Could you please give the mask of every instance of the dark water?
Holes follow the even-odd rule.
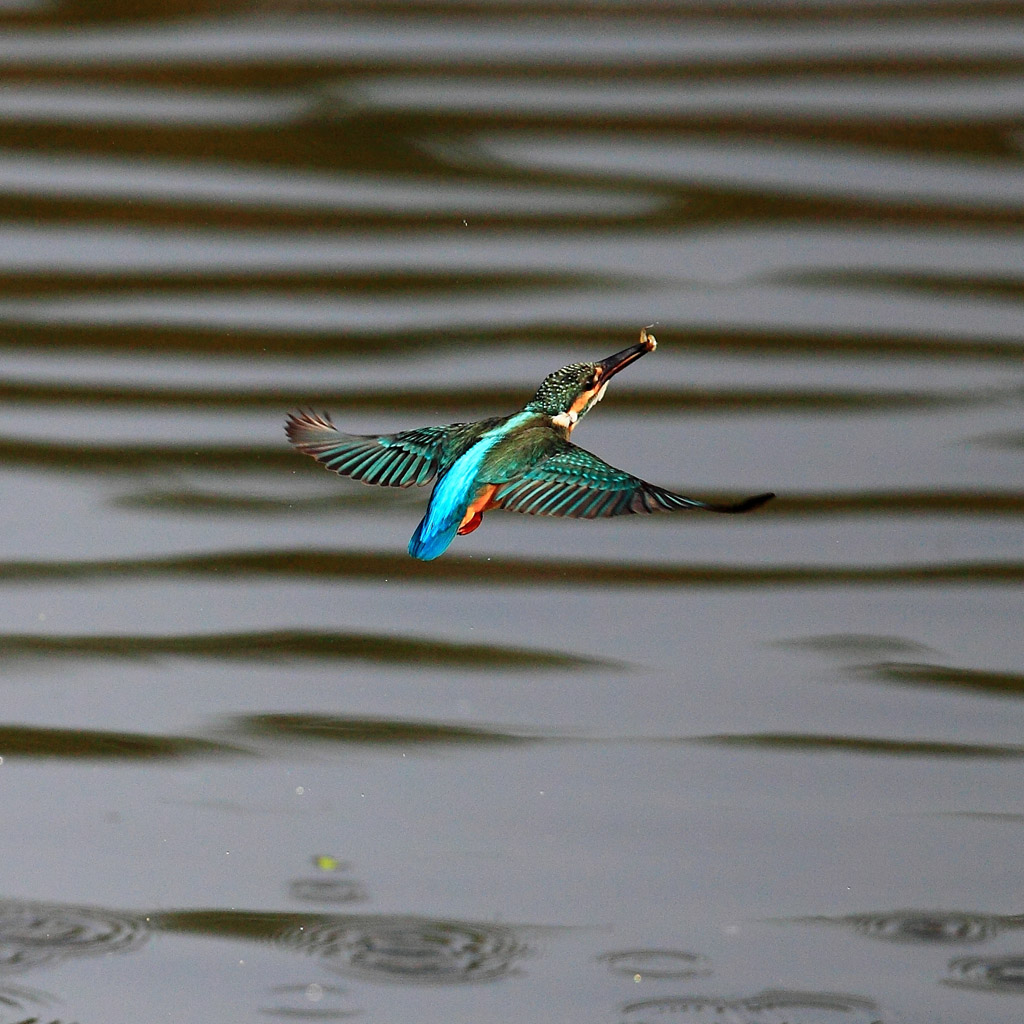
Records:
[[[1024,633],[1020,598],[1024,572],[1024,9],[1013,3],[876,0],[483,0],[86,3],[0,1],[0,607],[2,614],[0,1024],[300,1019],[393,1022],[740,1022],[744,1024],[1011,1024],[1024,1018]],[[779,499],[750,517],[670,516],[588,523],[493,514],[429,565],[404,554],[427,495],[349,485],[287,449],[282,418],[298,404],[330,409],[343,430],[390,430],[515,410],[552,368],[625,348],[653,321],[660,349],[618,378],[575,438],[613,463],[689,494],[729,497],[775,489]]]

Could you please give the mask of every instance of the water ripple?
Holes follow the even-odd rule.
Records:
[[[422,499],[416,492],[398,491],[380,492],[362,488],[304,497],[291,492],[286,495],[228,492],[189,486],[172,488],[147,487],[112,498],[112,504],[122,508],[158,512],[170,512],[179,516],[242,515],[250,519],[255,516],[278,517],[318,516],[372,510],[377,515],[408,507],[421,507]],[[771,504],[771,516],[829,518],[840,516],[850,517],[939,516],[946,515],[987,517],[1024,516],[1024,494],[1011,492],[931,490],[927,491],[886,491],[821,494],[799,494],[791,492],[777,497]],[[923,653],[928,648],[910,644],[902,648],[876,648],[875,654]],[[195,452],[197,463],[202,459],[202,449]],[[4,563],[0,562],[0,579],[4,574]]]
[[[585,280],[672,281],[680,285],[732,286],[758,280],[809,280],[815,272],[824,287],[856,275],[888,273],[887,288],[897,281],[945,274],[945,281],[1014,282],[1021,291],[1024,242],[1018,235],[992,229],[950,231],[934,227],[912,228],[891,224],[884,231],[856,221],[833,229],[815,222],[732,224],[684,232],[661,225],[596,233],[575,227],[555,232],[509,227],[483,232],[417,228],[397,232],[230,230],[110,227],[79,221],[59,224],[13,221],[0,224],[0,270],[14,278],[34,274],[63,281],[107,275],[112,285],[178,276],[191,282],[222,276],[292,275],[351,276],[360,290],[389,279],[402,288],[430,274],[454,286],[483,272],[513,282],[526,273],[556,282],[567,273]],[[618,328],[607,322],[598,326],[598,335],[575,335],[562,325],[542,325],[526,340],[506,331],[488,343],[499,348],[511,343],[612,345],[622,342]],[[815,346],[814,360],[828,360],[834,353],[826,346]],[[681,344],[685,339],[661,333],[658,344]],[[723,317],[717,328],[727,330]]]
[[[923,654],[932,652],[930,647],[905,638],[892,635],[845,633],[836,633],[785,639],[776,642],[776,646],[822,654],[842,660],[859,660],[866,656]]]
[[[62,1024],[62,1021],[40,1015],[40,1010],[51,1005],[54,1000],[47,993],[19,986],[3,985],[0,988],[0,1024],[50,1024]]]
[[[1024,759],[1024,746],[903,738],[802,733],[751,733],[719,734],[688,738],[687,741],[720,746],[769,750],[779,752],[849,754],[873,756],[973,759]]]
[[[606,953],[597,958],[613,972],[638,979],[656,979],[705,977],[713,974],[708,958],[699,954],[667,949],[639,949]]]
[[[232,726],[248,736],[347,744],[402,745],[467,745],[490,744],[500,745],[536,742],[548,737],[538,734],[437,721],[301,714],[278,714],[249,715],[236,720]]]
[[[0,84],[0,122],[36,122],[61,124],[195,126],[252,126],[294,122],[310,112],[313,105],[309,98],[297,95],[261,94],[250,91],[203,91],[192,89],[131,88],[123,84],[116,86],[63,85]]]
[[[1002,932],[1024,928],[1024,915],[993,915],[956,911],[907,909],[884,912],[833,917],[810,917],[786,919],[789,923],[832,924],[847,927],[868,938],[897,943],[936,945],[962,945],[986,942]]]
[[[158,760],[241,754],[241,748],[229,744],[195,737],[20,725],[0,725],[0,757],[52,758],[72,760]]]
[[[950,961],[949,970],[952,977],[944,979],[945,984],[955,987],[1020,995],[1024,995],[1024,955],[1012,955],[985,957],[963,957]]]
[[[334,389],[319,385],[270,388],[98,383],[57,381],[37,382],[0,377],[0,401],[39,404],[112,405],[158,409],[178,406],[190,409],[207,407],[254,410],[307,405],[311,391],[315,391],[317,405],[343,407],[347,413],[378,410],[465,414],[468,409],[519,408],[529,395],[529,385],[485,384],[401,388],[396,386]],[[728,388],[667,387],[619,388],[610,410],[621,414],[642,411],[708,415],[794,413],[841,415],[895,411],[922,411],[992,405],[1021,397],[1021,387],[1013,385],[1003,388],[989,387],[946,390],[927,389],[774,387]]]
[[[331,632],[291,629],[236,633],[160,635],[79,635],[7,634],[0,637],[0,657],[16,659],[61,658],[71,657],[138,660],[166,657],[236,660],[250,663],[284,661],[325,661],[350,660],[419,666],[442,665],[448,668],[485,668],[492,671],[532,668],[580,668],[608,663],[558,652],[448,641],[396,635]]]
[[[294,880],[289,884],[288,891],[290,898],[307,902],[326,904],[335,904],[367,901],[368,895],[364,886],[356,880],[328,878],[304,878]]]
[[[198,207],[212,205],[323,212],[392,214],[416,214],[429,217],[483,215],[615,215],[649,213],[663,205],[659,199],[588,189],[468,182],[448,184],[431,179],[315,174],[296,170],[274,173],[237,165],[187,163],[65,155],[61,158],[0,150],[0,195],[111,200],[129,200],[133,203],[160,202]]]
[[[382,322],[383,303],[371,303],[370,315],[346,326],[344,333],[325,334],[317,330],[289,329],[267,322],[253,329],[214,330],[212,324],[196,326],[156,320],[127,331],[118,323],[88,322],[61,313],[61,351],[140,356],[192,355],[255,358],[278,357],[336,359],[341,356],[365,358],[370,347],[380,358],[391,359],[418,351],[452,351],[466,345],[502,349],[550,344],[572,345],[593,355],[595,346],[614,348],[638,321],[619,307],[585,319],[577,306],[553,320],[543,311],[528,323],[518,323],[519,313],[501,325],[450,320],[432,325]],[[988,322],[983,334],[971,317],[951,323],[949,318],[960,307],[942,302],[925,325],[920,320],[884,324],[871,307],[861,310],[859,326],[846,322],[852,315],[844,310],[841,324],[833,314],[829,323],[785,323],[782,316],[765,318],[763,308],[759,323],[749,323],[749,317],[718,308],[718,320],[712,319],[710,307],[693,320],[690,307],[672,313],[672,320],[685,326],[676,343],[683,351],[700,352],[813,356],[824,363],[849,356],[893,359],[894,354],[915,358],[934,357],[979,363],[1020,363],[1021,330],[1010,331]],[[28,319],[9,316],[3,339],[8,348],[36,354],[53,341],[54,331],[44,324],[57,314],[58,303],[37,323],[37,308]],[[1018,435],[992,438],[995,445],[1019,448],[1024,443]],[[945,326],[936,326],[939,310],[946,319]],[[767,295],[761,290],[755,299],[763,306]],[[705,288],[701,305],[710,299]]]
[[[629,1024],[645,1024],[671,1016],[699,1022],[720,1022],[724,1024],[881,1024],[875,1004],[870,1000],[841,994],[776,990],[767,990],[754,996],[735,998],[707,996],[681,996],[650,999],[628,1004],[621,1009]]]
[[[0,970],[21,970],[73,956],[104,955],[134,951],[146,941],[149,929],[143,917],[109,909],[59,904],[13,901],[0,901]]]
[[[405,915],[324,915],[232,910],[185,910],[152,915],[152,926],[168,932],[218,937],[226,939],[267,942],[317,958],[322,966],[350,976],[377,981],[395,981],[422,984],[453,984],[495,980],[513,974],[532,948],[526,942],[527,927]]]
[[[507,926],[428,918],[379,916],[343,918],[302,923],[279,934],[276,940],[282,945],[318,957],[324,966],[351,976],[380,981],[411,982],[421,984],[444,984],[489,981],[508,976],[529,950],[516,929]]]
[[[261,1012],[270,1016],[312,1021],[342,1020],[361,1015],[362,1011],[340,1006],[348,992],[343,987],[312,983],[276,985],[269,991],[275,1000],[275,1005],[261,1008]]]
[[[331,356],[339,355],[337,337],[347,335],[349,348],[365,355],[367,338],[401,335],[404,345],[431,338],[449,348],[462,334],[475,340],[493,331],[538,339],[554,322],[570,333],[592,333],[617,324],[620,337],[652,315],[694,334],[688,344],[701,344],[700,332],[731,335],[735,342],[790,352],[810,345],[814,335],[825,335],[830,348],[849,342],[857,351],[896,347],[919,353],[961,351],[976,358],[1024,352],[1024,307],[1011,299],[973,298],[954,303],[927,295],[780,285],[769,282],[715,289],[689,284],[621,283],[599,287],[542,286],[530,289],[503,288],[494,293],[456,293],[423,297],[325,291],[319,296],[259,288],[224,292],[204,287],[180,291],[114,292],[0,300],[0,321],[22,347],[33,330],[61,328],[61,343],[75,345],[74,333],[87,333],[95,346],[104,331],[118,332],[117,347],[124,348],[129,328],[132,348],[139,352],[137,331],[160,333],[171,351],[196,334],[239,332],[249,340],[220,338],[213,346],[254,347],[254,340],[292,334],[274,345],[297,350],[314,345],[313,338],[329,336]],[[308,335],[305,344],[293,335]]]
[[[989,671],[966,667],[958,667],[933,664],[895,661],[859,667],[857,671],[879,681],[893,684],[961,690],[999,697],[1024,697],[1024,673]]]
[[[579,133],[568,137],[561,132],[557,137],[540,135],[483,135],[478,143],[484,156],[524,169],[614,177],[642,182],[752,189],[781,195],[918,204],[1019,213],[1024,210],[1024,174],[1018,160],[943,159],[878,152],[831,143],[827,148],[810,144],[690,141],[674,139],[625,139],[619,134]]]
[[[245,67],[275,61],[320,69],[333,63],[448,68],[483,66],[492,67],[635,68],[638,53],[642,53],[645,71],[660,67],[733,65],[745,69],[760,63],[788,61],[844,63],[963,60],[1004,60],[1024,58],[1024,28],[1017,19],[962,16],[954,20],[920,17],[839,22],[832,19],[821,25],[766,25],[759,19],[755,28],[709,22],[706,18],[642,19],[635,17],[539,18],[516,13],[514,18],[452,18],[425,24],[421,18],[393,15],[385,19],[269,16],[187,20],[111,29],[64,27],[60,32],[7,31],[0,41],[0,59],[9,67],[39,66],[125,68],[166,63],[191,67]]]
[[[393,77],[372,78],[333,89],[342,113],[367,110],[438,115],[475,115],[585,119],[623,117],[632,125],[658,118],[698,117],[704,123],[710,117],[726,115],[740,116],[747,127],[757,117],[771,123],[798,118],[928,120],[955,121],[1000,117],[1016,119],[1024,102],[1024,80],[1016,76],[978,76],[964,81],[945,76],[915,80],[906,76],[856,75],[787,78],[776,74],[768,78],[737,82],[602,80],[548,80],[514,76],[461,78]]]
[[[223,581],[251,578],[321,580],[390,580],[433,585],[463,583],[487,587],[597,587],[791,587],[907,585],[920,586],[1014,586],[1024,582],[1024,561],[955,562],[914,565],[746,565],[649,563],[452,555],[426,566],[402,552],[299,549],[264,549],[115,559],[0,562],[0,582],[8,584],[105,579],[141,579],[180,576],[207,576]],[[229,657],[232,650],[243,656],[357,656],[361,653],[413,657],[429,651],[428,641],[344,634],[291,638],[272,631],[267,634],[241,634],[235,639],[110,637],[81,640],[81,653],[131,655],[128,642],[142,644],[148,654],[189,654]],[[23,635],[22,651],[26,656],[36,653],[56,654],[78,646],[80,639]],[[444,647],[445,656],[473,660],[476,648]],[[516,657],[506,649],[479,649],[480,658]],[[544,661],[550,654],[534,652],[528,656]]]

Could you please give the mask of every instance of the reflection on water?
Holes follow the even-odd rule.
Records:
[[[316,915],[234,911],[172,911],[142,915],[96,907],[0,900],[0,970],[19,971],[50,965],[63,958],[133,952],[146,942],[152,931],[207,935],[243,941],[269,941],[282,948],[315,956],[323,966],[355,977],[426,984],[445,984],[494,980],[509,975],[530,951],[522,927],[412,916],[362,915]]]
[[[199,208],[209,205],[266,210],[283,209],[322,213],[416,214],[427,217],[518,215],[536,216],[637,215],[653,212],[659,204],[654,199],[622,197],[596,189],[570,190],[509,185],[501,189],[473,183],[445,185],[417,180],[383,182],[375,178],[317,176],[292,172],[276,175],[243,167],[182,165],[96,158],[55,160],[0,151],[0,196],[56,197],[106,201],[153,202]]]
[[[502,588],[513,582],[522,588],[667,588],[836,587],[844,589],[898,584],[943,586],[1014,585],[1024,581],[1024,562],[998,561],[913,565],[756,565],[619,563],[593,560],[449,556],[439,565],[422,566],[403,553],[305,549],[233,551],[177,556],[42,562],[0,562],[0,582],[27,583],[121,579],[125,581],[177,576],[231,579],[377,580],[384,578],[408,583],[457,584]],[[149,653],[228,657],[251,648],[265,656],[321,657],[366,656],[376,651],[381,659],[402,659],[404,651],[420,651],[430,642],[406,638],[304,635],[298,632],[271,631],[266,634],[231,637],[141,638],[139,649],[114,637],[10,637],[24,656],[62,651],[114,655],[136,657]],[[501,660],[554,664],[594,664],[574,656],[493,647],[489,651]],[[469,660],[488,653],[475,645],[449,645],[453,658]]]
[[[605,963],[612,972],[632,977],[637,981],[644,979],[688,978],[709,976],[713,973],[708,959],[702,955],[674,950],[652,949],[643,949],[605,953],[598,958]]]
[[[1020,386],[1001,392],[991,388],[942,392],[887,390],[877,386],[867,390],[792,388],[709,389],[691,387],[630,389],[627,385],[615,391],[612,411],[622,413],[648,412],[718,414],[726,415],[740,411],[766,413],[805,413],[817,415],[845,415],[858,412],[907,411],[991,405],[1021,396]],[[247,389],[179,386],[133,388],[130,384],[110,385],[0,380],[0,398],[9,402],[41,404],[72,402],[79,406],[112,404],[148,409],[168,407],[260,410],[302,405],[308,398],[309,388]],[[469,386],[455,383],[441,387],[344,389],[331,391],[318,384],[315,397],[319,404],[343,406],[347,414],[380,409],[383,402],[397,411],[435,415],[441,411],[461,414],[468,409],[494,412],[522,405],[527,397],[522,386],[481,385]],[[273,467],[273,449],[262,449],[257,453]],[[127,450],[141,453],[145,446],[133,445]]]
[[[114,499],[118,506],[155,512],[170,511],[178,515],[317,516],[334,513],[363,512],[371,507],[377,510],[418,505],[423,499],[415,493],[372,495],[363,490],[329,496],[280,498],[269,495],[220,493],[191,487],[182,487],[176,490],[148,489]],[[998,516],[1024,516],[1024,494],[989,492],[902,492],[893,493],[789,494],[774,499],[771,506],[772,516],[804,516],[817,518],[844,516],[918,516],[923,514],[991,517]],[[909,653],[914,646],[910,644],[907,651],[890,651],[886,653]]]
[[[1024,209],[1024,172],[1015,161],[949,161],[873,152],[851,147],[776,144],[771,147],[734,142],[664,141],[624,143],[619,136],[583,135],[567,137],[486,137],[480,146],[488,158],[506,161],[517,168],[549,171],[587,171],[598,177],[634,177],[643,182],[742,188],[774,195],[822,198],[851,202],[874,201],[918,208],[924,205],[953,206],[966,211],[1016,213]]]
[[[975,818],[981,820],[1010,823],[1008,824],[1024,824],[1024,814],[1005,812],[962,811],[960,812],[945,812],[948,816],[957,817]]]
[[[1004,62],[1024,56],[1024,42],[1016,22],[981,16],[948,22],[924,17],[851,22],[838,33],[832,24],[781,26],[756,22],[757,31],[736,31],[733,26],[698,19],[660,17],[656,7],[650,19],[627,19],[613,7],[607,11],[597,10],[559,22],[547,17],[530,17],[512,7],[509,18],[447,18],[437,21],[391,15],[387,19],[311,17],[219,17],[128,29],[9,33],[0,45],[0,58],[11,66],[99,67],[113,69],[186,62],[201,71],[206,66],[242,67],[275,60],[301,67],[309,64],[319,69],[345,63],[374,68],[409,64],[419,67],[479,66],[503,70],[519,66],[569,69],[598,67],[633,73],[638,52],[644,55],[643,69],[729,66],[755,68],[789,60],[819,67],[823,64],[934,61],[970,55],[976,59]],[[753,8],[763,16],[768,6],[759,4]]]
[[[242,753],[242,748],[218,741],[187,736],[149,735],[121,732],[0,724],[0,758],[20,757],[77,760],[155,760],[197,758]]]
[[[908,655],[929,653],[930,649],[926,646],[901,637],[885,635],[857,634],[838,633],[826,635],[787,639],[777,643],[782,646],[824,654],[845,661],[883,655]]]
[[[810,85],[805,77],[729,82],[606,81],[601,79],[559,81],[525,78],[433,78],[426,76],[403,78],[371,78],[353,86],[338,87],[339,113],[381,111],[454,116],[474,115],[489,119],[500,117],[594,121],[621,118],[630,125],[693,118],[696,126],[714,118],[731,117],[748,124],[753,117],[773,122],[783,119],[795,122],[819,116],[826,121],[892,118],[899,121],[964,120],[1017,116],[1024,102],[1024,79],[1008,76],[980,76],[964,82],[938,77],[917,81],[901,77],[851,75],[840,77],[819,76]]]
[[[135,951],[147,940],[149,932],[148,918],[104,908],[5,900],[0,902],[0,970],[9,971],[27,970],[70,957],[97,956]]]
[[[436,984],[488,981],[506,977],[529,952],[517,930],[507,926],[408,917],[392,918],[372,918],[303,923],[281,932],[275,939],[282,945],[316,956],[325,967],[352,976],[374,980]]]
[[[65,1024],[62,1020],[51,1016],[49,1010],[54,1001],[50,996],[43,992],[18,986],[4,985],[0,987],[0,1023],[5,1024]]]
[[[0,438],[0,461],[9,466],[28,465],[37,469],[51,468],[62,473],[87,472],[109,474],[137,474],[148,471],[169,473],[180,469],[199,468],[207,471],[228,470],[235,472],[254,472],[278,468],[285,469],[291,460],[291,454],[278,450],[253,448],[247,450],[236,445],[205,445],[197,446],[154,444],[137,445],[65,443],[58,446],[51,442],[28,439]]]
[[[991,915],[950,911],[899,910],[886,913],[852,915],[834,918],[812,917],[790,919],[795,923],[822,923],[846,926],[867,937],[897,943],[944,944],[967,944],[985,942],[1004,932],[1024,928],[1024,915]]]
[[[356,978],[389,982],[406,982],[429,985],[491,981],[508,976],[531,951],[525,937],[526,929],[508,925],[412,916],[367,915],[312,915],[232,911],[175,911],[152,916],[153,926],[164,931],[208,935],[239,940],[270,942],[286,950],[311,955],[325,968]]]
[[[365,661],[389,664],[421,664],[439,661],[451,667],[463,669],[484,666],[489,669],[562,668],[594,666],[600,662],[567,654],[399,636],[317,632],[301,630],[275,630],[249,633],[168,636],[98,635],[70,636],[9,634],[2,637],[0,658],[29,659],[100,658],[122,660],[141,660],[172,657],[240,661],[252,663],[302,661]]]
[[[731,747],[780,751],[816,753],[837,753],[918,758],[993,759],[1016,759],[1024,757],[1024,745],[968,743],[950,741],[903,738],[889,739],[881,737],[795,733],[753,733],[749,734],[719,734],[693,738],[696,742]]]
[[[91,125],[142,124],[153,126],[207,125],[219,129],[241,125],[253,126],[294,122],[310,112],[311,102],[304,97],[268,94],[261,96],[246,92],[206,91],[183,89],[170,90],[66,84],[62,85],[17,84],[0,86],[0,121],[12,123],[37,122],[50,124]]]
[[[433,744],[437,745],[516,744],[541,740],[543,736],[453,723],[347,717],[304,714],[265,714],[244,719],[233,724],[242,734],[294,740],[312,740],[349,744]]]
[[[291,899],[310,903],[333,904],[360,902],[366,901],[369,897],[366,887],[359,880],[345,876],[341,873],[349,869],[350,865],[329,855],[318,855],[312,858],[312,863],[320,872],[319,876],[294,879],[288,884],[288,894]]]
[[[1017,697],[1024,695],[1024,673],[986,671],[923,663],[899,662],[887,662],[863,667],[862,672],[878,680],[890,683],[941,688],[962,689],[992,696]]]
[[[351,1000],[345,987],[314,983],[277,985],[270,988],[269,997],[274,1004],[261,1007],[259,1012],[271,1016],[304,1020],[342,1020],[361,1015],[364,1011],[351,1008]]]
[[[305,878],[293,880],[289,885],[288,892],[290,898],[306,902],[328,904],[363,902],[369,898],[364,886],[356,880],[327,878]]]
[[[719,1021],[731,1024],[857,1024],[881,1024],[875,1004],[869,1000],[851,996],[830,993],[800,992],[769,990],[750,997],[726,998],[710,996],[679,996],[649,999],[628,1004],[622,1008],[623,1018],[631,1024],[650,1024],[654,1021],[667,1019],[704,1022]]]
[[[951,960],[949,964],[950,977],[944,979],[944,983],[950,986],[989,992],[1024,995],[1024,955],[1008,955],[987,957],[964,957]]]

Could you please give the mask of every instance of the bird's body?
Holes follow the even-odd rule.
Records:
[[[657,346],[654,337],[643,330],[638,344],[599,362],[571,364],[548,376],[532,400],[519,413],[475,422],[425,427],[387,435],[347,435],[338,431],[328,417],[307,413],[291,414],[285,428],[291,443],[335,472],[371,484],[404,487],[436,481],[427,509],[409,543],[409,553],[427,561],[443,553],[456,535],[475,531],[487,509],[500,508],[532,514],[589,518],[692,508],[731,513],[749,511],[773,497],[769,492],[731,505],[718,505],[675,494],[617,469],[571,442],[570,437],[580,418],[602,398],[611,376]]]

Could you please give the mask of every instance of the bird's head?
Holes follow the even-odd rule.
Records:
[[[639,342],[601,361],[570,364],[548,375],[527,407],[530,410],[541,412],[551,417],[555,425],[563,427],[570,433],[576,424],[603,396],[608,383],[612,376],[644,355],[656,349],[656,338],[645,329],[641,330]]]

